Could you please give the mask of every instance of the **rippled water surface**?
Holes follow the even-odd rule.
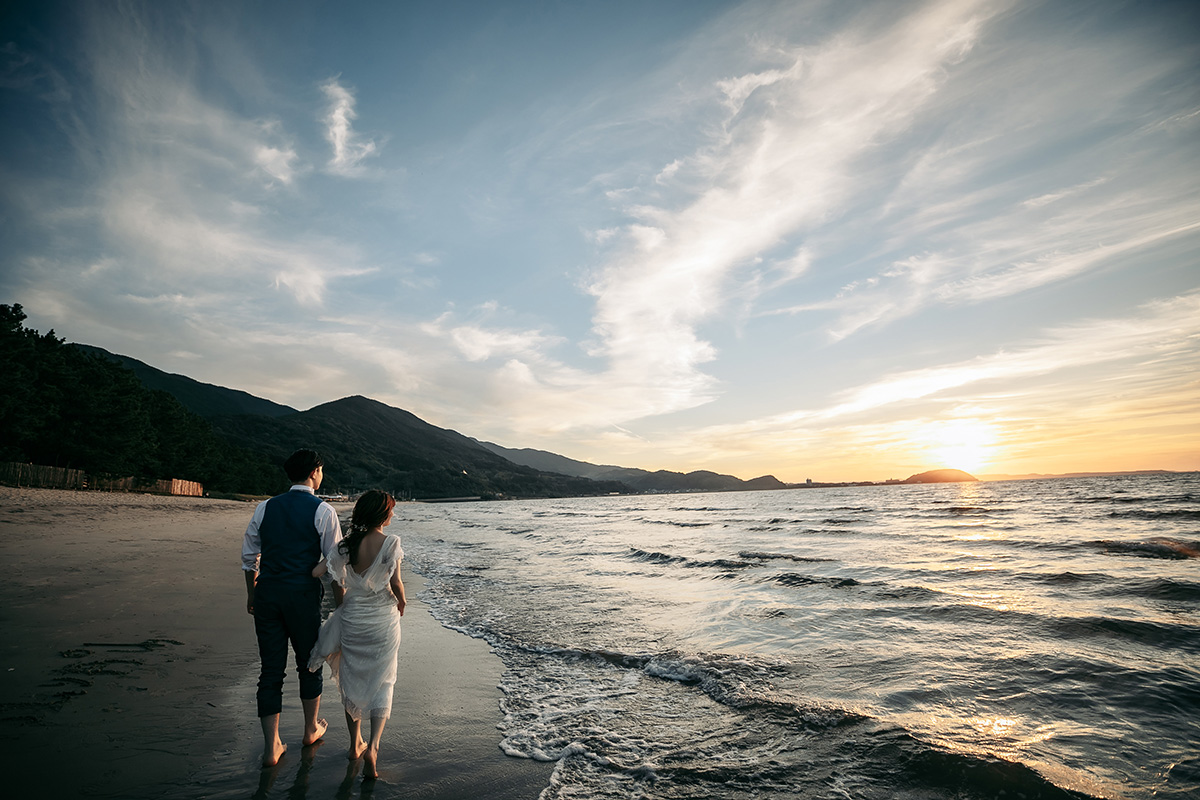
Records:
[[[397,522],[410,563],[430,580],[427,598],[442,623],[490,641],[506,664],[504,747],[511,755],[559,762],[547,798],[720,797],[978,798],[1004,796],[1197,797],[1200,789],[1200,473],[1173,475],[436,505],[402,504]]]

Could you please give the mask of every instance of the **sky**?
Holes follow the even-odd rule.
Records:
[[[0,303],[22,303],[30,326],[303,410],[356,393],[411,411],[431,423],[508,447],[544,449],[593,463],[816,481],[884,480],[944,466],[983,475],[1200,468],[1200,4],[1189,2],[958,0],[856,2],[664,0],[629,2],[61,2],[5,3],[0,34]]]

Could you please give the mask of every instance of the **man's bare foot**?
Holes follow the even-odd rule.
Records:
[[[287,746],[278,739],[276,739],[273,745],[265,751],[262,764],[264,768],[274,767],[279,761],[286,751]]]
[[[362,757],[367,747],[366,743],[360,736],[357,741],[352,743],[348,751],[348,760],[355,761]]]
[[[378,749],[373,749],[368,746],[364,751],[363,755],[364,763],[364,772],[363,776],[364,780],[374,780],[378,778],[377,763],[378,753]]]
[[[315,721],[315,727],[310,731],[306,731],[302,744],[306,747],[316,743],[322,739],[328,727],[326,720],[322,718]]]

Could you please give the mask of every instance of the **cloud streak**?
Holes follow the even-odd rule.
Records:
[[[935,3],[890,29],[854,31],[822,46],[789,48],[777,54],[782,66],[719,80],[714,87],[725,113],[712,142],[688,157],[674,160],[655,178],[658,184],[702,187],[698,194],[678,208],[644,203],[626,208],[636,221],[627,225],[617,253],[588,288],[597,301],[590,354],[610,363],[602,383],[643,387],[634,407],[617,411],[620,420],[694,407],[716,397],[716,382],[701,369],[718,351],[697,332],[700,325],[722,311],[736,276],[789,237],[818,224],[851,194],[856,162],[881,140],[906,130],[943,81],[944,72],[971,50],[995,4]],[[803,272],[808,258],[791,259],[785,269],[793,277]]]
[[[800,435],[807,429],[823,430],[867,421],[872,413],[911,414],[915,403],[931,402],[947,406],[980,403],[982,398],[1020,395],[1029,382],[1045,376],[1129,361],[1135,371],[1151,363],[1194,367],[1200,348],[1200,292],[1146,304],[1136,316],[1095,320],[1054,328],[1038,339],[961,362],[893,373],[870,383],[844,391],[827,407],[793,411],[731,425],[712,426],[695,434],[697,439],[751,448],[763,448],[765,442]]]
[[[362,137],[353,130],[352,123],[357,117],[355,110],[356,99],[354,93],[342,85],[336,76],[322,83],[320,88],[329,102],[328,110],[323,118],[325,126],[325,137],[332,147],[333,153],[327,165],[328,171],[344,177],[356,177],[364,174],[363,161],[377,154],[377,146],[374,140]]]

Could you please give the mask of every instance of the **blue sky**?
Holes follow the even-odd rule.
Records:
[[[301,408],[362,393],[475,437],[609,464],[820,480],[885,479],[944,465],[984,473],[1200,467],[1200,6],[1185,2],[959,2],[47,3],[9,5],[0,28],[0,247],[0,302],[24,304],[32,326]]]

